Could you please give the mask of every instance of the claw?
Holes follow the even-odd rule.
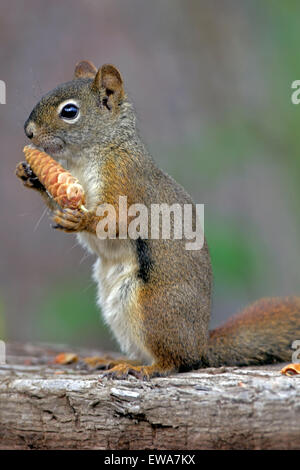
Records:
[[[27,162],[21,162],[17,165],[16,170],[16,174],[24,183],[25,187],[36,189],[41,191],[45,189],[41,182],[40,181],[32,170],[30,166]]]
[[[102,373],[101,376],[110,379],[115,379],[122,380],[127,379],[130,375],[134,377],[139,380],[146,381],[150,380],[151,375],[148,371],[147,366],[143,367],[144,366],[131,366],[128,364],[119,364],[108,370]]]

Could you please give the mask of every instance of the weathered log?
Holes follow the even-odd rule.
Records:
[[[7,363],[0,366],[0,449],[168,449],[300,449],[300,376],[289,377],[280,375],[281,365],[258,367],[205,369],[142,382],[132,377],[126,380],[101,379],[101,371],[84,370],[75,365],[63,366],[49,363],[55,352],[55,348],[24,345],[8,345]],[[90,351],[81,351],[81,355],[94,353]]]

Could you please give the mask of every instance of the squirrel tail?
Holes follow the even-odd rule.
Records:
[[[238,314],[232,317],[223,325],[211,331],[209,336],[208,349],[208,358],[209,366],[214,367],[218,367],[223,365],[236,366],[267,364],[278,362],[291,362],[292,355],[293,351],[291,347],[294,340],[300,340],[300,297],[285,297],[283,298],[267,298],[259,300],[255,302]]]

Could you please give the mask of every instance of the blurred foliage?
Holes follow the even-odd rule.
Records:
[[[86,54],[100,64],[102,60],[116,63],[128,78],[128,87],[138,111],[138,120],[145,127],[155,160],[191,193],[197,202],[208,204],[205,210],[205,231],[211,254],[218,301],[222,309],[227,300],[229,307],[235,298],[247,301],[268,293],[287,294],[294,279],[299,257],[297,241],[300,225],[299,201],[300,197],[300,106],[291,104],[292,82],[300,79],[299,29],[300,3],[295,0],[262,2],[258,0],[223,2],[173,2],[167,2],[164,7],[157,2],[157,7],[133,2],[134,8],[129,12],[125,2],[108,2],[105,11],[95,2],[90,2],[89,9],[78,1],[71,10],[66,2],[43,2],[47,13],[41,16],[41,2],[32,2],[19,12],[7,8],[4,17],[20,18],[14,29],[1,27],[3,51],[11,51],[2,61],[13,75],[7,81],[14,90],[20,88],[22,99],[28,96],[33,101],[30,91],[38,74],[44,92],[53,83],[67,75],[70,66]],[[103,324],[96,302],[96,288],[86,279],[88,268],[81,278],[73,279],[76,261],[64,258],[58,248],[51,262],[47,257],[53,234],[46,229],[36,242],[41,244],[40,253],[45,253],[45,260],[35,264],[30,223],[24,231],[24,237],[5,251],[5,266],[18,266],[18,288],[20,303],[7,314],[7,331],[13,317],[16,326],[10,328],[23,333],[23,324],[19,320],[19,311],[25,312],[24,319],[30,318],[32,306],[23,302],[24,295],[29,292],[27,299],[34,299],[36,279],[32,277],[30,286],[23,282],[25,269],[40,270],[42,280],[40,290],[45,292],[42,303],[37,304],[33,322],[37,339],[74,344],[100,344],[112,336]],[[238,178],[242,174],[246,182],[248,162],[258,173],[263,166],[271,176],[274,169],[281,176],[276,182],[277,200],[284,199],[285,219],[278,213],[278,229],[284,243],[271,244],[273,219],[270,224],[261,207],[254,207],[250,215],[245,212],[250,208],[245,200],[231,210],[231,184],[238,196],[243,189]],[[11,157],[1,172],[9,203],[3,207],[5,221],[11,217],[10,233],[17,233],[13,225],[20,206],[19,195],[6,176],[12,167]],[[6,268],[2,280],[12,299],[15,294],[14,280],[17,275],[13,270],[10,278]],[[11,142],[15,142],[16,121],[21,113],[17,107],[17,114],[11,112],[5,132],[11,131]],[[62,279],[48,280],[60,269],[72,279],[72,284]],[[0,298],[0,336],[4,335],[3,306]],[[263,195],[267,198],[274,182],[269,180],[263,188]],[[16,57],[20,58],[20,74],[13,74]],[[63,55],[57,56],[56,43],[64,44]],[[60,19],[69,14],[69,21],[62,29]],[[220,185],[225,188],[223,202],[217,191]],[[30,35],[23,41],[13,31]],[[107,24],[114,40],[107,42]],[[105,57],[98,44],[106,43]],[[3,154],[13,155],[16,149],[12,147]],[[295,241],[287,236],[292,230],[296,233]],[[255,181],[249,181],[248,188],[255,190]],[[58,242],[60,247],[69,243],[62,238]],[[75,23],[80,34],[72,35]],[[11,81],[18,76],[23,77],[19,83]],[[35,25],[31,23],[32,18],[39,18]],[[14,237],[8,236],[7,247]],[[30,66],[35,76],[27,72]],[[18,262],[10,262],[17,255]]]
[[[0,340],[5,340],[5,325],[4,308],[4,304],[2,299],[0,296]]]
[[[292,90],[291,85],[293,81],[300,79],[299,34],[300,3],[292,0],[287,2],[273,1],[265,3],[263,21],[258,22],[258,30],[263,41],[262,47],[257,52],[264,64],[264,75],[268,96],[268,106],[256,118],[256,126],[261,137],[272,152],[272,157],[282,164],[288,173],[289,184],[286,188],[286,196],[294,211],[293,215],[300,227],[300,214],[298,209],[300,196],[300,185],[298,184],[300,171],[300,140],[299,136],[300,122],[300,105],[294,105],[291,101]],[[294,189],[290,193],[290,188]]]
[[[205,127],[201,133],[201,140],[193,135],[187,140],[175,147],[169,146],[161,149],[167,161],[173,164],[172,173],[177,180],[181,181],[184,186],[205,185],[205,180],[214,183],[220,178],[226,178],[233,168],[241,167],[247,159],[254,159],[256,154],[260,154],[264,151],[263,142],[261,142],[256,128],[248,118],[234,111],[231,117],[227,118],[226,122]],[[168,169],[165,163],[165,168],[168,173]],[[182,181],[186,178],[186,182]]]
[[[81,345],[88,343],[97,345],[102,348],[103,342],[108,343],[111,335],[108,331],[102,320],[99,310],[96,304],[96,290],[95,286],[85,279],[79,279],[71,284],[61,280],[60,284],[55,285],[45,293],[42,304],[37,307],[37,320],[36,329],[41,342],[46,340],[51,342]],[[81,287],[87,285],[87,287]]]
[[[215,284],[222,284],[224,288],[229,289],[234,287],[238,289],[247,286],[251,286],[255,279],[257,281],[257,265],[256,261],[258,253],[262,253],[257,244],[257,237],[251,237],[249,233],[247,235],[242,233],[237,226],[234,225],[234,221],[224,220],[224,222],[221,218],[207,224],[208,228],[205,229],[211,256]]]

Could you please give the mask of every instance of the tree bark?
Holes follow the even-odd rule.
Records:
[[[153,379],[148,382],[142,382],[132,377],[127,380],[101,379],[101,371],[86,371],[74,364],[62,366],[50,363],[58,349],[46,346],[8,345],[6,364],[0,366],[0,449],[165,449],[169,450],[216,449],[300,449],[300,376],[289,377],[279,374],[283,365],[258,367],[205,369]],[[95,354],[90,351],[80,351],[81,356]]]

